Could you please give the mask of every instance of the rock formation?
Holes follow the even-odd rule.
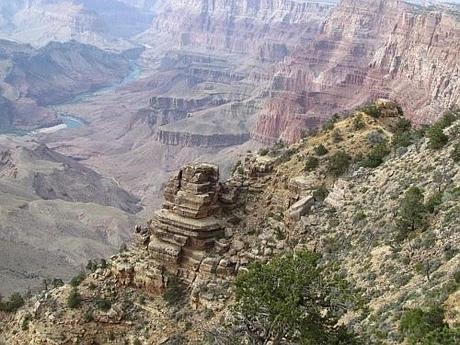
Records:
[[[228,244],[218,241],[224,237],[224,223],[220,213],[219,196],[223,194],[220,188],[218,167],[208,164],[198,164],[196,165],[187,165],[171,178],[165,189],[163,208],[155,212],[154,216],[147,229],[137,228],[141,243],[146,246],[149,259],[148,267],[130,269],[123,265],[119,266],[117,274],[121,275],[128,274],[126,282],[134,282],[152,289],[159,289],[164,288],[169,276],[178,276],[191,284],[199,277],[205,277],[209,275],[232,275],[236,266],[231,264],[219,254],[228,249]],[[134,271],[134,277],[129,275]]]
[[[332,113],[351,109],[367,101],[372,101],[380,97],[393,99],[401,103],[405,111],[415,122],[420,123],[435,119],[447,108],[460,102],[459,85],[459,68],[460,22],[455,16],[439,7],[432,9],[422,9],[404,2],[393,0],[384,1],[374,0],[343,0],[332,11],[321,31],[314,39],[299,47],[280,64],[273,76],[269,92],[269,98],[259,115],[252,132],[253,138],[271,144],[280,138],[293,143],[301,137],[303,129],[315,127]]]

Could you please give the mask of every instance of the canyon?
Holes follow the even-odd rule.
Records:
[[[16,138],[18,147],[29,145],[29,139],[79,164],[78,169],[89,169],[100,177],[112,178],[117,187],[127,191],[123,199],[139,198],[144,209],[104,204],[95,193],[89,194],[105,207],[115,207],[124,227],[111,224],[107,227],[121,237],[99,250],[87,250],[82,243],[81,256],[69,266],[73,273],[84,257],[102,256],[132,235],[129,231],[132,220],[152,218],[152,208],[160,207],[163,193],[171,174],[188,164],[201,161],[219,165],[222,179],[232,175],[236,161],[243,160],[246,153],[277,142],[293,143],[329,120],[334,113],[345,115],[362,104],[382,97],[398,101],[406,115],[417,125],[433,122],[448,108],[460,103],[459,53],[460,49],[459,7],[455,4],[424,7],[395,0],[298,1],[294,0],[237,0],[75,1],[40,0],[2,2],[0,24],[0,76],[0,124],[2,132],[26,134],[24,138]],[[76,128],[37,132],[33,131],[62,124],[62,114],[70,115],[84,124]],[[55,193],[64,201],[68,190]],[[89,199],[65,201],[86,204]],[[92,178],[89,186],[100,184]],[[85,226],[82,233],[92,237]],[[65,176],[74,174],[64,169]]]

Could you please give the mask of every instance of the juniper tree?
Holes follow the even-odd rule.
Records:
[[[406,192],[403,198],[400,203],[399,212],[398,226],[404,236],[409,232],[413,231],[418,227],[420,227],[424,224],[425,220],[426,209],[424,203],[424,196],[423,192],[420,188],[416,187],[410,187]]]

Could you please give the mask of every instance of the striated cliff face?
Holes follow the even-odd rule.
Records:
[[[236,0],[226,1],[195,0],[191,1],[175,0],[171,1],[159,0],[156,5],[157,16],[151,29],[142,38],[148,42],[155,36],[169,37],[168,45],[197,50],[221,50],[236,53],[248,53],[264,61],[277,61],[282,59],[294,45],[298,44],[300,37],[309,37],[313,35],[319,30],[321,22],[329,12],[333,5],[334,1],[298,1],[286,0],[274,1],[260,0],[240,1]]]
[[[437,117],[446,108],[459,102],[458,79],[458,59],[460,39],[459,22],[454,16],[438,11],[430,12],[396,0],[380,1],[370,0],[366,1],[344,0],[333,11],[325,23],[322,31],[315,39],[297,49],[279,65],[268,90],[269,98],[260,114],[252,133],[254,138],[264,142],[272,142],[280,138],[289,142],[296,141],[306,127],[312,127],[325,119],[332,112],[340,112],[354,107],[366,101],[382,97],[392,98],[401,102],[405,111],[418,123]]]
[[[451,15],[435,11],[426,13],[413,13],[408,11],[401,14],[385,44],[377,51],[371,64],[371,71],[380,74],[383,78],[383,83],[389,90],[389,95],[400,103],[416,123],[433,121],[442,110],[459,103],[460,97],[460,24],[457,18]]]

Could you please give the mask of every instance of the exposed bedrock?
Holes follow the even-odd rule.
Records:
[[[331,2],[301,2],[289,0],[274,1],[260,0],[242,1],[234,0],[230,1],[220,0],[215,1],[203,0],[186,1],[182,0],[175,0],[171,1],[161,0],[156,3],[156,16],[151,30],[144,34],[143,39],[148,42],[156,40],[160,37],[168,37],[170,43],[178,47],[196,50],[217,50],[235,53],[245,53],[264,61],[279,61],[285,57],[293,46],[297,44],[299,35],[309,37],[320,29],[321,22],[329,12],[332,7]]]
[[[430,121],[441,115],[443,110],[452,105],[460,103],[459,53],[460,49],[460,23],[454,16],[438,10],[421,10],[408,4],[394,0],[384,1],[369,0],[365,1],[343,0],[332,12],[319,35],[313,40],[298,48],[277,67],[267,92],[269,96],[252,131],[253,138],[265,142],[273,142],[280,139],[291,143],[299,139],[305,127],[311,127],[324,120],[332,113],[345,111],[368,101],[383,97],[393,99],[401,103],[406,113],[417,123]]]

